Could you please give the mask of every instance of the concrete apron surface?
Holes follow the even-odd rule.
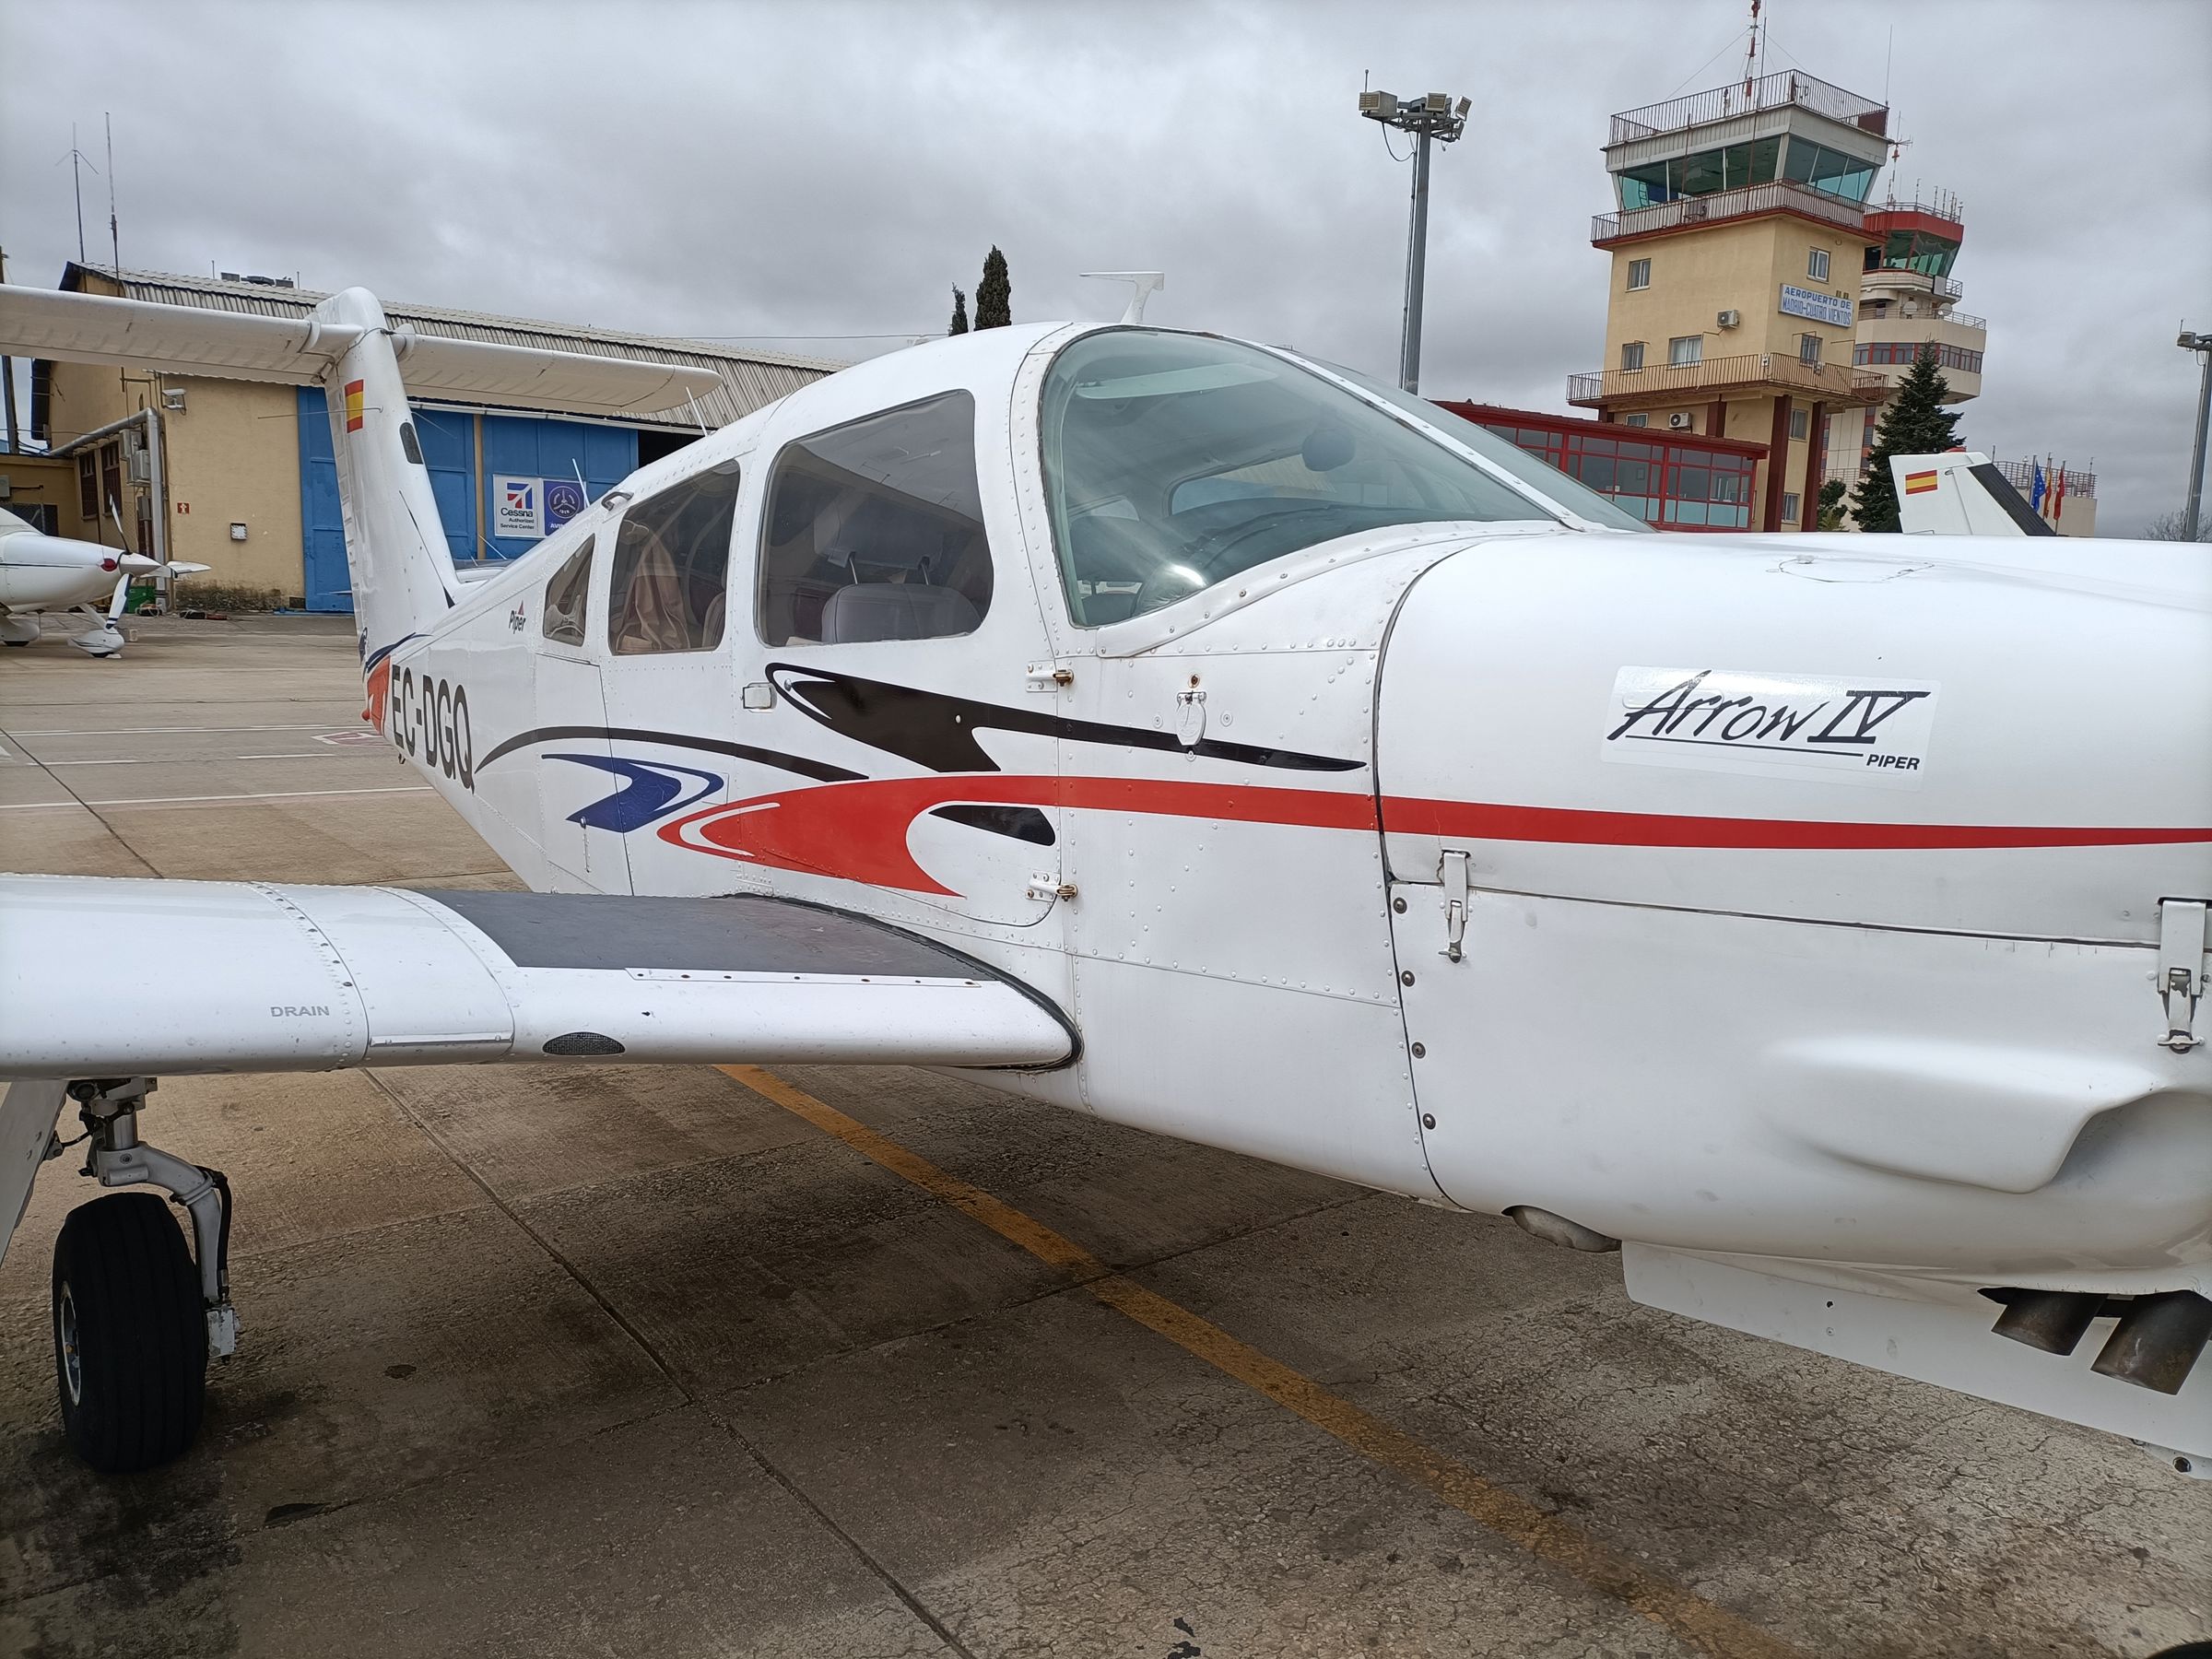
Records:
[[[232,1261],[243,1345],[213,1372],[202,1442],[175,1465],[128,1479],[87,1473],[60,1441],[47,1319],[48,1252],[64,1213],[94,1194],[67,1161],[50,1166],[0,1277],[0,1654],[936,1654],[1222,1659],[1290,1654],[2137,1656],[2212,1633],[2212,1496],[2117,1441],[1631,1306],[1612,1262],[1536,1244],[1501,1220],[1455,1216],[901,1070],[511,1067],[166,1081],[144,1118],[150,1141],[229,1172],[239,1197]],[[145,625],[121,659],[92,662],[54,639],[0,656],[0,868],[71,873],[512,885],[477,838],[376,745],[352,745],[361,701],[350,632],[320,618]],[[118,1019],[139,995],[127,939],[86,941],[109,965]]]

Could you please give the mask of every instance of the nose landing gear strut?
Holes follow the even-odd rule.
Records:
[[[155,1081],[135,1077],[80,1081],[68,1086],[89,1145],[82,1173],[111,1188],[141,1185],[164,1189],[190,1216],[194,1247],[189,1251],[165,1204],[152,1193],[116,1194],[96,1199],[69,1214],[55,1244],[52,1291],[56,1371],[65,1433],[73,1448],[91,1467],[124,1473],[167,1462],[190,1447],[201,1422],[206,1359],[234,1352],[239,1326],[228,1295],[227,1255],[231,1204],[226,1177],[146,1145],[137,1136],[137,1113]]]

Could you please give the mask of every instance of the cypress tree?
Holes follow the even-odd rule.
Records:
[[[953,289],[953,309],[947,335],[956,335],[971,332],[966,294],[956,286]]]
[[[1010,301],[1011,288],[1007,264],[1001,250],[994,244],[988,253],[975,295],[974,326],[979,329],[1010,325],[1011,321]]]
[[[1932,343],[1924,345],[1880,422],[1872,453],[1853,498],[1853,511],[1861,532],[1897,534],[1901,528],[1896,488],[1889,463],[1893,455],[1937,453],[1958,446],[1958,416],[1943,406],[1950,389],[1936,365],[1936,350]]]

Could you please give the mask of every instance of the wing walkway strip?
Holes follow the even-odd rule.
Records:
[[[748,1065],[724,1065],[724,1074],[1063,1272],[1095,1299],[1292,1412],[1362,1455],[1411,1481],[1497,1534],[1669,1630],[1688,1646],[1715,1659],[1804,1659],[1797,1651],[1718,1606],[1630,1560],[1571,1524],[1438,1452],[1114,1269],[1066,1237],[764,1069]]]

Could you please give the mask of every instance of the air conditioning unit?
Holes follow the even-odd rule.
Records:
[[[1682,430],[1692,429],[1694,422],[1694,416],[1685,411],[1668,415],[1668,426],[1670,429]]]
[[[1716,325],[1722,329],[1733,329],[1741,325],[1742,316],[1739,310],[1730,309],[1720,311],[1716,315]]]

